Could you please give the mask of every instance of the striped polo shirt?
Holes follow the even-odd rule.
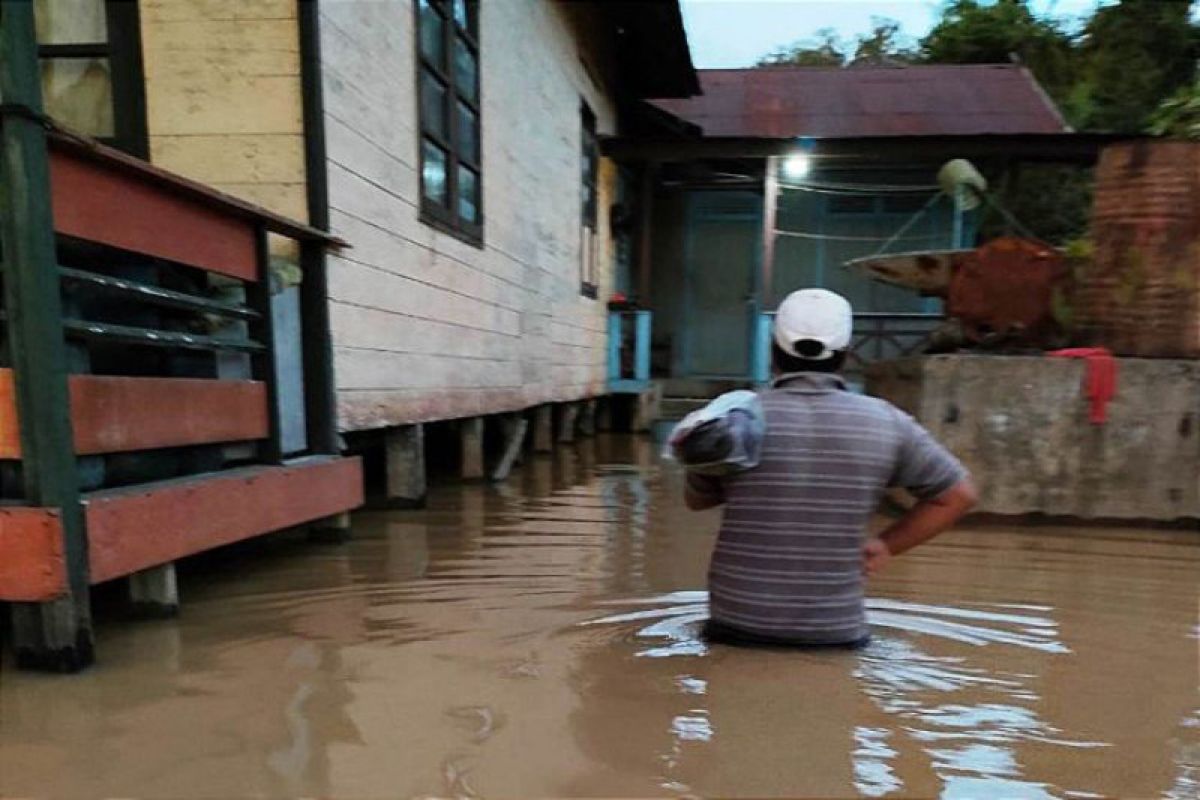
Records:
[[[853,643],[868,636],[864,608],[863,548],[869,521],[888,487],[903,487],[922,499],[936,497],[966,477],[964,467],[909,416],[882,400],[848,392],[841,377],[820,373],[800,373],[781,377],[762,396],[767,426],[760,465],[751,471],[719,478],[688,474],[691,489],[725,503],[724,518],[709,570],[711,621],[734,632],[804,644]]]

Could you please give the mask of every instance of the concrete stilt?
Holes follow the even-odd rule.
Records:
[[[325,544],[339,544],[347,542],[351,538],[352,530],[351,515],[347,512],[343,512],[312,523],[308,528],[308,539],[313,542]]]
[[[649,432],[661,415],[661,395],[657,389],[651,389],[636,396],[633,418],[631,427],[634,432]]]
[[[461,455],[460,466],[460,477],[465,480],[481,479],[484,475],[484,445],[483,441],[484,421],[483,417],[476,417],[463,420],[459,422]]]
[[[580,412],[580,403],[565,403],[560,406],[560,410],[558,440],[561,443],[572,443],[575,441],[576,429]]]
[[[386,458],[386,502],[390,508],[424,508],[427,491],[427,483],[423,426],[419,424],[388,429],[385,434]]]
[[[594,398],[583,401],[581,405],[578,425],[579,433],[585,437],[591,437],[596,435],[597,427],[598,401]]]
[[[176,616],[179,611],[179,597],[174,563],[168,563],[129,575],[128,582],[130,608],[133,615],[142,618],[168,618]]]
[[[499,461],[491,472],[491,480],[498,482],[506,479],[510,473],[514,465],[519,461],[529,424],[528,420],[520,415],[515,414],[507,416],[503,421],[504,445],[503,452]]]
[[[552,406],[544,405],[536,408],[533,413],[533,448],[536,453],[547,453],[553,451],[553,411]]]

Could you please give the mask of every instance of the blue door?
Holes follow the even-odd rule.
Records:
[[[696,191],[689,194],[686,222],[684,307],[680,366],[684,377],[745,379],[750,377],[752,333],[759,309],[759,272],[761,229],[761,196],[754,192],[732,191]]]

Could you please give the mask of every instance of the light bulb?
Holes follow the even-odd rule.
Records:
[[[795,153],[784,159],[782,167],[785,176],[790,179],[797,180],[802,179],[807,176],[810,170],[810,159],[808,155],[804,153]]]

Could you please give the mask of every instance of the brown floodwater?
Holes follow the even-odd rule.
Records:
[[[1005,526],[956,531],[898,561],[868,588],[875,640],[863,653],[709,648],[696,637],[705,609],[704,575],[719,516],[682,509],[679,472],[658,462],[649,441],[603,437],[528,464],[503,487],[446,485],[433,491],[427,511],[361,513],[350,545],[319,546],[285,535],[202,559],[182,569],[183,616],[170,622],[134,623],[109,615],[99,629],[99,665],[73,678],[0,672],[0,795],[207,798],[310,796],[357,798],[428,796],[766,796],[1002,798],[1200,798],[1199,533],[1183,531]]]

